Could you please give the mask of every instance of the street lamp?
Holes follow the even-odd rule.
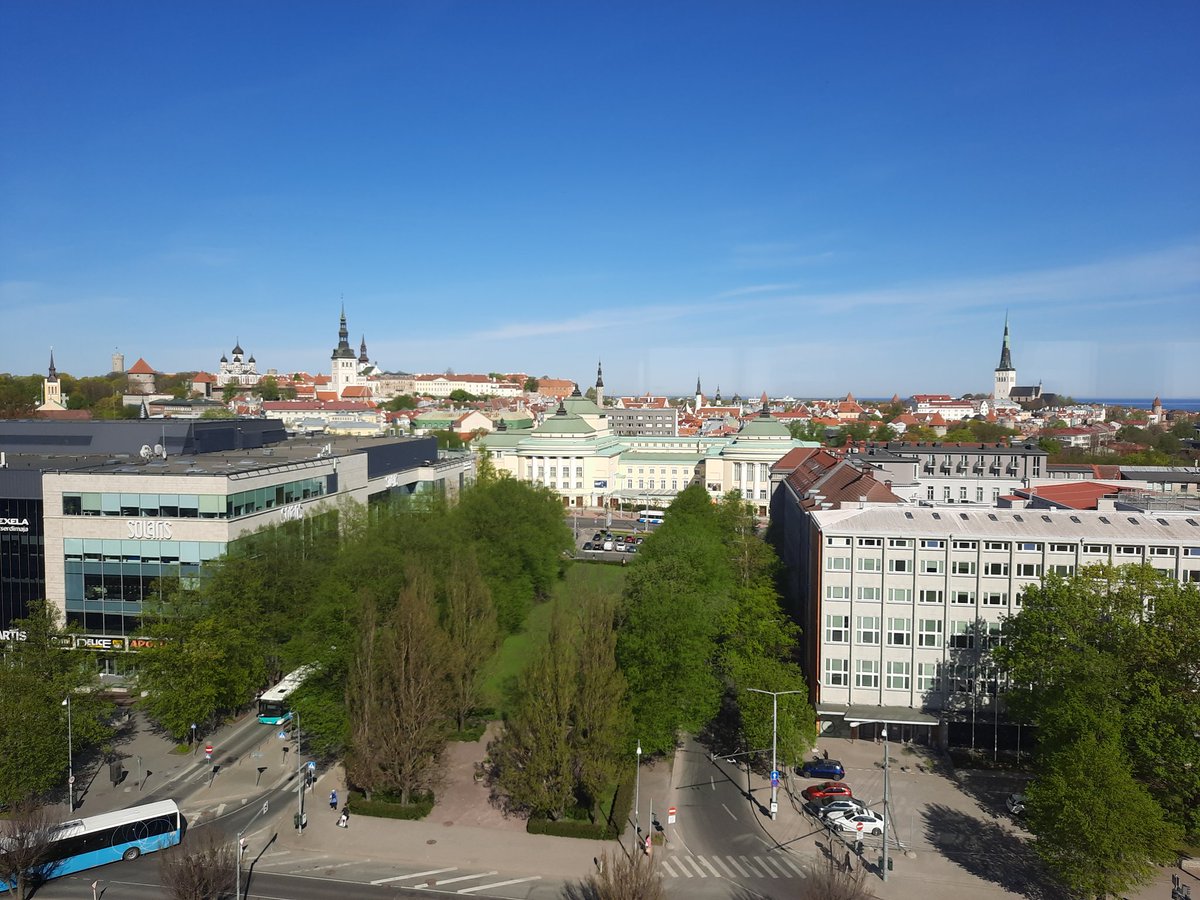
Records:
[[[800,690],[778,691],[772,691],[748,688],[749,691],[772,696],[773,700],[773,725],[772,746],[771,791],[770,814],[773,821],[777,818],[778,805],[777,801],[778,781],[778,773],[776,759],[777,727],[777,702],[780,695],[804,693]]]
[[[70,697],[68,696],[63,700],[61,705],[66,707],[67,711],[68,729],[68,765],[69,779],[68,777],[70,811],[73,813],[74,809],[74,798],[73,787],[74,783],[73,768],[73,753],[71,709]]]
[[[256,813],[243,829],[238,832],[236,852],[236,861],[235,865],[236,871],[235,891],[234,900],[242,900],[240,877],[242,858],[244,850],[244,840],[243,836],[258,817],[267,813],[269,804],[269,801],[265,801],[258,813]]]
[[[881,736],[883,740],[884,765],[883,808],[883,835],[881,868],[882,872],[882,880],[886,883],[888,875],[888,837],[887,828],[889,785],[889,769],[888,736],[886,727],[881,730]]]
[[[636,746],[637,766],[635,780],[635,828],[637,836],[640,842],[640,758],[642,754],[642,750],[639,739]]]

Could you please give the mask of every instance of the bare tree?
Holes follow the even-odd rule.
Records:
[[[597,862],[598,871],[581,882],[567,885],[564,891],[564,900],[663,900],[665,893],[662,880],[657,873],[653,858],[636,849],[632,854],[621,851],[606,853]]]
[[[865,885],[867,874],[865,867],[854,862],[854,858],[847,850],[843,859],[837,859],[834,848],[841,845],[831,842],[830,850],[823,860],[814,860],[804,867],[804,880],[799,885],[797,896],[798,900],[875,900],[875,894]]]
[[[235,891],[235,878],[234,873],[236,850],[231,842],[224,840],[210,829],[204,829],[202,833],[198,833],[186,843],[160,853],[160,878],[162,886],[171,900],[216,900],[232,896]]]
[[[0,821],[0,881],[9,885],[9,893],[20,900],[24,900],[36,885],[53,875],[54,862],[53,843],[62,826],[59,818],[53,811],[29,799],[16,805],[8,818]]]

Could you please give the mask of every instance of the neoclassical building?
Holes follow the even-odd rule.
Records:
[[[476,447],[489,453],[496,468],[522,480],[544,485],[560,495],[565,508],[600,508],[627,503],[664,507],[693,482],[703,484],[714,499],[735,488],[754,503],[760,516],[768,515],[771,466],[795,447],[818,445],[793,440],[787,428],[764,408],[735,435],[678,437],[668,436],[620,436],[613,432],[607,411],[581,395],[577,386],[543,422],[531,428],[513,429],[501,419],[495,431],[480,439]]]

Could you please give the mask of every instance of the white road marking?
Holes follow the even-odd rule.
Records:
[[[749,877],[749,873],[741,866],[733,856],[728,857],[728,858],[732,866],[736,868],[742,877]]]
[[[414,885],[412,889],[422,889],[431,887],[431,886],[440,888],[445,885],[462,881],[493,876],[500,873],[492,871],[470,875],[461,876],[454,878],[436,880],[433,884],[425,883]]]
[[[715,867],[704,857],[697,857],[698,861],[705,866],[712,872],[713,876],[718,878],[722,877]]]
[[[779,877],[776,871],[766,863],[763,857],[756,856],[754,859],[757,864],[763,869],[765,874],[769,877],[775,879]]]
[[[715,856],[713,858],[717,865],[721,867],[726,877],[732,878],[737,876],[728,865],[724,862],[720,856]]]
[[[678,876],[671,864],[671,861],[667,859],[662,859],[659,866],[671,877],[678,877]]]
[[[373,885],[380,885],[392,882],[427,876],[447,872],[456,871],[457,867],[451,867],[434,870],[431,870],[375,880],[369,883]]]
[[[710,784],[712,788],[713,791],[717,790],[716,789],[714,776],[710,776]]]
[[[213,815],[216,817],[220,817],[228,805],[225,803],[220,803],[215,809]]]
[[[729,814],[735,821],[737,821],[737,817],[733,812],[726,804],[722,803],[722,806]]]
[[[742,854],[739,858],[755,877],[761,877],[761,875],[747,857]]]
[[[700,866],[699,861],[700,857],[693,856],[685,857],[695,869],[700,877],[704,878],[708,877],[708,873]]]
[[[540,880],[542,876],[530,876],[528,877],[513,879],[496,883],[461,889],[456,892],[459,894],[469,894],[476,891],[498,888],[514,884],[536,880]]]
[[[775,860],[777,864],[785,864],[797,875],[804,878],[804,870],[788,857],[784,856],[785,857],[776,857]]]
[[[786,867],[778,856],[773,855],[771,856],[763,857],[765,863],[768,863],[778,869],[782,873],[783,877],[791,877],[792,874]]]

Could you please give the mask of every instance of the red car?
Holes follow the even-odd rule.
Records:
[[[842,782],[825,782],[802,790],[802,796],[807,800],[814,800],[826,798],[837,799],[852,798],[853,794],[850,786]]]

